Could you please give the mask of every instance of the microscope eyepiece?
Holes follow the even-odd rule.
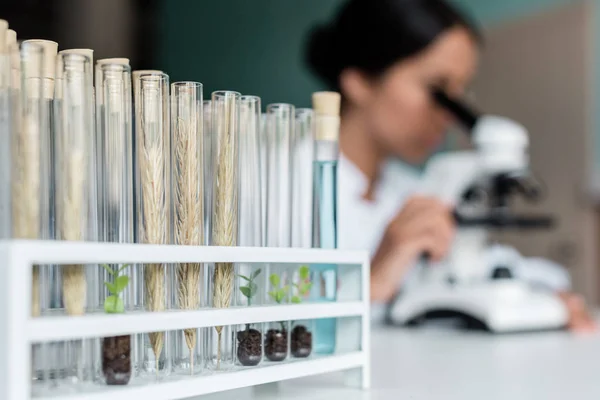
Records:
[[[433,98],[437,104],[452,114],[470,133],[475,126],[480,116],[478,112],[474,110],[461,100],[451,98],[445,91],[439,88],[432,88],[432,94]]]

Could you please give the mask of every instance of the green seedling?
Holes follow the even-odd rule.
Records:
[[[288,296],[289,289],[289,285],[282,285],[281,279],[279,275],[275,274],[270,274],[269,281],[272,287],[272,289],[268,294],[276,303],[280,304],[284,303]],[[285,323],[280,321],[281,329],[282,332],[285,331]]]
[[[275,302],[279,304],[283,303],[286,299],[289,291],[289,285],[284,285],[280,287],[281,283],[281,279],[279,275],[275,274],[271,274],[269,278],[270,283],[272,287],[272,289],[268,294]]]
[[[245,296],[248,300],[248,306],[251,306],[252,300],[258,291],[258,287],[255,281],[257,277],[261,274],[261,269],[258,269],[252,273],[249,277],[239,274],[238,273],[238,277],[246,281],[247,282],[246,286],[242,286],[239,288],[243,296]],[[246,324],[246,330],[250,330],[250,324]]]
[[[255,282],[256,278],[260,275],[262,269],[258,269],[252,273],[249,277],[242,275],[238,275],[239,277],[247,282],[246,286],[242,286],[239,288],[241,292],[248,300],[248,305],[250,306],[255,295],[257,294],[258,288],[257,284]]]
[[[129,277],[121,274],[126,268],[130,266],[128,263],[117,270],[114,270],[104,263],[102,266],[112,278],[113,282],[104,282],[111,295],[105,299],[104,308],[105,312],[111,314],[124,312],[124,304],[120,294],[125,290],[129,282]]]
[[[293,284],[297,291],[297,295],[294,295],[291,300],[292,303],[297,304],[301,303],[303,298],[304,298],[309,294],[313,284],[310,280],[310,268],[307,266],[301,266],[298,271],[299,279],[298,283]]]

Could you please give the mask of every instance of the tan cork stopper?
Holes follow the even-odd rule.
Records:
[[[315,139],[320,140],[337,141],[339,137],[340,121],[340,117],[341,95],[336,92],[317,92],[312,95],[313,109],[316,115],[315,126]]]

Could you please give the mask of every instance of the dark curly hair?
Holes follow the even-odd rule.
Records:
[[[456,26],[461,26],[467,29],[477,43],[481,43],[482,39],[478,28],[455,8],[443,0],[349,0],[342,7],[334,19],[328,23],[316,27],[310,32],[306,47],[306,61],[311,71],[324,81],[332,90],[339,90],[339,76],[344,69],[354,67],[370,76],[376,77],[397,62],[417,54],[429,46],[439,35]]]

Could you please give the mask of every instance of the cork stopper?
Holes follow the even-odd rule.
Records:
[[[44,78],[51,79],[55,79],[56,75],[56,60],[58,52],[58,43],[51,41],[47,40],[35,39],[25,41],[22,43],[30,43],[40,45],[43,49],[43,56],[42,73]]]
[[[6,53],[8,50],[7,42],[8,22],[4,20],[0,20],[0,53]]]
[[[97,65],[109,64],[130,65],[130,60],[127,58],[107,58],[103,59],[100,59],[97,61]]]
[[[12,30],[13,29],[8,29],[6,35],[6,51],[11,51],[12,48],[17,45],[17,36],[16,31]]]
[[[93,65],[93,58],[94,50],[90,49],[79,48],[77,49],[68,49],[62,50],[58,53],[61,54],[77,54],[85,56],[89,58],[90,64],[91,65]]]
[[[6,37],[7,51],[10,52],[11,62],[11,68],[16,70],[16,68],[20,69],[20,57],[16,31],[9,29]]]
[[[315,139],[318,140],[337,141],[339,136],[340,122],[340,115],[341,95],[336,92],[317,92],[312,95],[313,109],[316,115],[315,134]]]
[[[25,41],[22,45],[21,51],[23,60],[23,73],[25,78],[33,78],[38,79],[42,78],[43,48],[38,44]]]

